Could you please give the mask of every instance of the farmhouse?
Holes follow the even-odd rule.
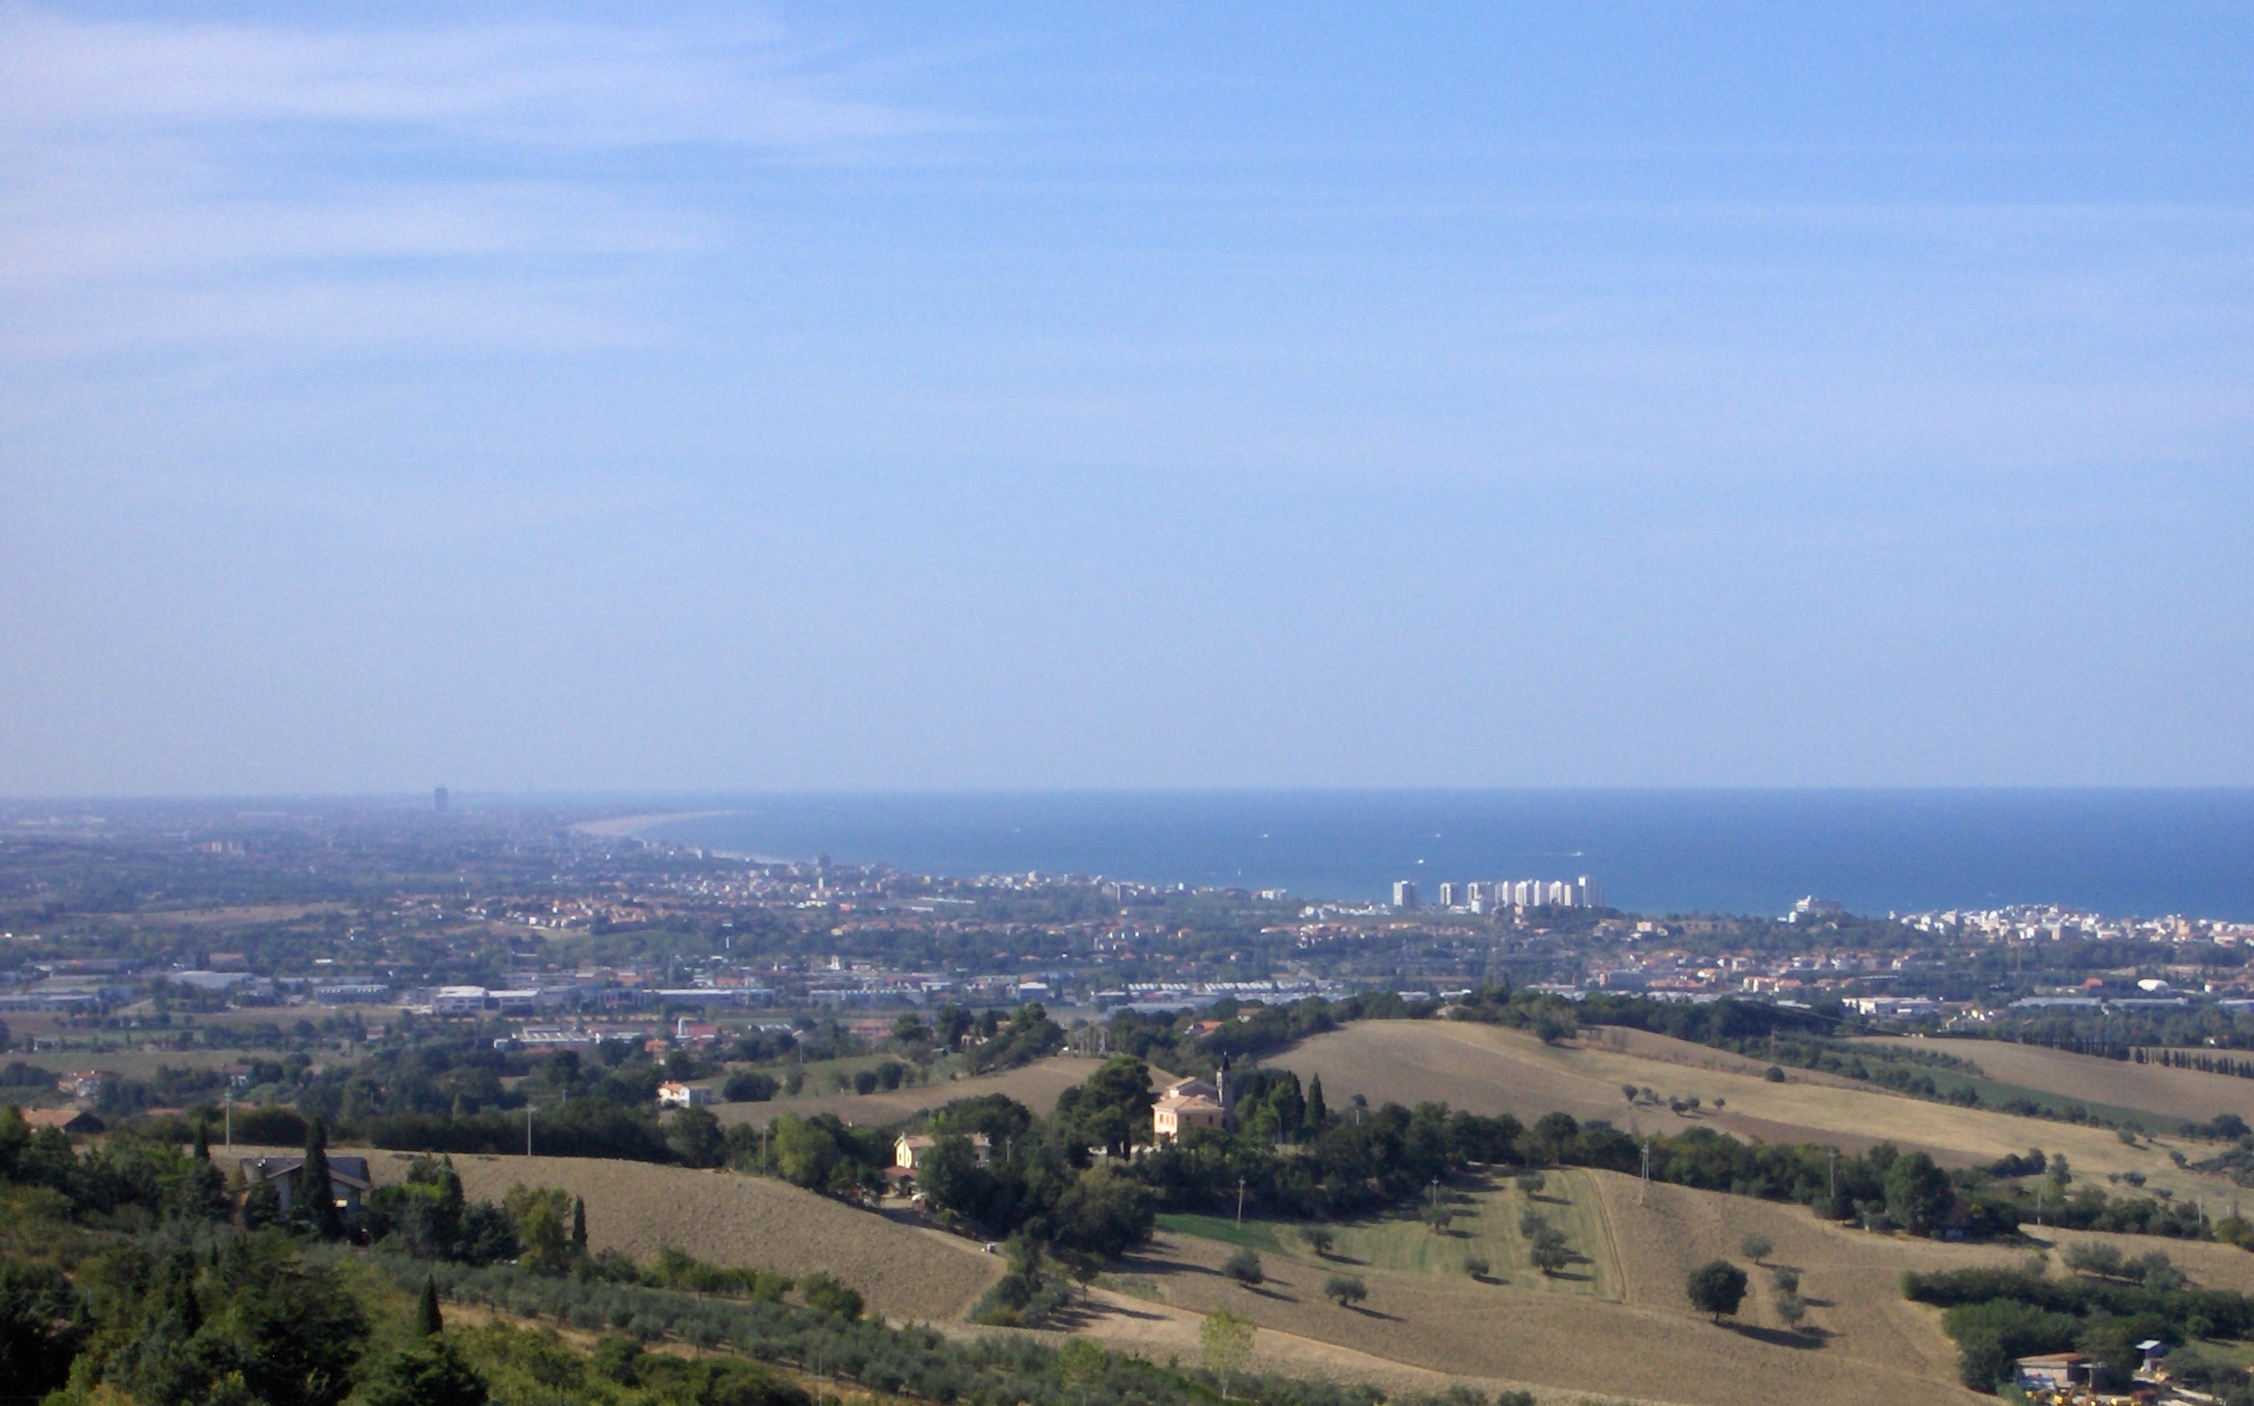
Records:
[[[79,1099],[98,1099],[108,1086],[116,1082],[119,1076],[109,1071],[93,1070],[66,1074],[57,1080],[58,1091]]]
[[[2076,1353],[2062,1353],[2021,1357],[2014,1362],[2016,1384],[2024,1391],[2050,1390],[2060,1392],[2072,1386],[2091,1384],[2091,1369],[2089,1361],[2084,1355]]]
[[[911,1135],[903,1134],[895,1142],[895,1170],[912,1173],[919,1170],[925,1157],[939,1143],[939,1138],[931,1135]],[[985,1166],[990,1162],[992,1150],[991,1139],[984,1133],[970,1135],[969,1141],[978,1165]]]
[[[1160,1143],[1173,1141],[1188,1129],[1196,1127],[1226,1128],[1231,1113],[1227,1079],[1228,1070],[1224,1068],[1218,1076],[1218,1085],[1195,1079],[1176,1080],[1162,1091],[1153,1109],[1153,1139]]]
[[[713,1103],[713,1092],[710,1087],[669,1081],[658,1085],[657,1100],[661,1106],[683,1108],[702,1107]]]
[[[282,1212],[286,1215],[298,1191],[304,1168],[303,1157],[259,1157],[240,1159],[243,1183],[247,1189],[270,1183],[275,1187]],[[337,1209],[348,1223],[358,1220],[363,1196],[373,1187],[365,1157],[347,1155],[330,1157],[330,1192]]]

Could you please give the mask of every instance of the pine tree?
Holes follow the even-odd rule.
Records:
[[[326,1128],[324,1120],[317,1116],[308,1123],[306,1148],[299,1179],[299,1194],[305,1205],[311,1231],[321,1239],[332,1240],[342,1238],[343,1226],[336,1207],[326,1148]]]
[[[427,1277],[419,1299],[415,1324],[416,1336],[423,1338],[432,1337],[442,1332],[444,1326],[433,1277]]]
[[[572,1244],[583,1253],[587,1246],[587,1233],[585,1203],[583,1196],[574,1199],[573,1221],[571,1235]]]

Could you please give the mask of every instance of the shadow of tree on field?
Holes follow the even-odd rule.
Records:
[[[1821,1336],[1810,1333],[1776,1329],[1750,1324],[1732,1322],[1722,1325],[1740,1336],[1772,1345],[1801,1350],[1813,1350],[1821,1348],[1826,1344]]]

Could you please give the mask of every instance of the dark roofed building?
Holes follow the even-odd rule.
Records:
[[[304,1157],[272,1157],[240,1158],[240,1165],[246,1189],[272,1183],[276,1191],[282,1212],[287,1214],[298,1191],[304,1167]],[[362,1200],[372,1186],[366,1159],[356,1155],[331,1155],[330,1160],[330,1193],[340,1213],[348,1223],[356,1221],[360,1215]]]

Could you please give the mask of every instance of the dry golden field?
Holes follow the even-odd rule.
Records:
[[[862,1126],[887,1124],[955,1100],[987,1094],[1004,1094],[1046,1117],[1064,1089],[1084,1082],[1100,1064],[1099,1060],[1067,1055],[1058,1055],[994,1075],[926,1084],[866,1095],[808,1095],[757,1102],[712,1105],[713,1111],[724,1124],[746,1123],[759,1128],[787,1113],[805,1116],[829,1112],[847,1122]]]
[[[101,1069],[132,1079],[146,1080],[154,1077],[160,1067],[204,1069],[261,1058],[278,1061],[273,1050],[250,1048],[196,1049],[183,1051],[126,1049],[95,1051],[78,1050],[59,1052],[43,1051],[23,1061],[59,1073],[78,1070]],[[356,1058],[332,1047],[313,1056],[312,1068],[317,1071],[352,1065]],[[219,1095],[209,1095],[216,1104]]]
[[[1242,1287],[1217,1273],[1231,1244],[1171,1232],[1121,1266],[1119,1282],[1142,1289],[1164,1306],[1197,1314],[1224,1306],[1252,1317],[1261,1327],[1439,1373],[1496,1382],[1531,1382],[1559,1391],[1716,1406],[1763,1400],[1879,1405],[1978,1401],[1955,1383],[1955,1351],[1938,1329],[1936,1313],[1902,1299],[1898,1282],[1903,1269],[2014,1262],[2021,1251],[1871,1235],[1822,1223],[1801,1208],[1639,1182],[1612,1173],[1579,1173],[1608,1242],[1598,1253],[1618,1276],[1619,1300],[1555,1292],[1513,1273],[1510,1283],[1480,1283],[1436,1265],[1409,1269],[1317,1259],[1283,1233],[1263,1256],[1270,1281],[1256,1290]],[[1815,1333],[1787,1333],[1774,1314],[1766,1273],[1758,1267],[1739,1324],[1715,1326],[1689,1308],[1682,1286],[1691,1267],[1718,1256],[1739,1260],[1742,1237],[1757,1229],[1777,1246],[1769,1262],[1799,1268]],[[1339,1308],[1321,1296],[1323,1279],[1340,1271],[1360,1275],[1371,1290],[1365,1311]],[[1087,1331],[1129,1340],[1152,1329],[1129,1318],[1114,1326],[1105,1315]]]
[[[1635,1132],[1675,1132],[1701,1124],[1747,1139],[1826,1142],[1852,1150],[1883,1140],[1926,1150],[1950,1165],[1974,1164],[2033,1147],[2064,1152],[2085,1181],[2132,1170],[2145,1174],[2151,1187],[2215,1202],[2245,1193],[2224,1180],[2177,1169],[2166,1154],[2172,1147],[2198,1158],[2210,1145],[2162,1139],[2126,1146],[2109,1130],[1918,1100],[1842,1080],[1794,1078],[1778,1085],[1766,1082],[1734,1057],[1669,1040],[1664,1045],[1714,1056],[1713,1067],[1650,1058],[1657,1036],[1616,1048],[1601,1036],[1552,1048],[1521,1032],[1464,1022],[1371,1020],[1317,1037],[1268,1062],[1301,1074],[1322,1073],[1328,1102],[1336,1109],[1357,1091],[1374,1102],[1440,1100],[1481,1113],[1510,1112],[1526,1120],[1556,1108],[1579,1117],[1602,1117]],[[1677,1115],[1660,1106],[1626,1104],[1620,1086],[1631,1083],[1667,1096],[1698,1096],[1708,1111],[1694,1116]]]
[[[1954,1056],[1977,1064],[1991,1079],[2088,1101],[2203,1122],[2228,1111],[2254,1124],[2254,1081],[2226,1075],[2114,1060],[2027,1045],[1985,1040],[1935,1040],[1885,1036],[1866,1043],[1916,1048]]]
[[[284,924],[313,918],[350,917],[355,911],[351,905],[334,902],[170,909],[156,908],[116,915],[116,921],[138,926]]]
[[[1587,1391],[1548,1386],[1535,1382],[1416,1366],[1313,1337],[1287,1332],[1262,1322],[1256,1332],[1252,1370],[1295,1377],[1370,1384],[1389,1394],[1431,1394],[1459,1384],[1491,1395],[1501,1390],[1526,1390],[1543,1406],[1587,1406],[1593,1399]],[[1194,1364],[1200,1359],[1202,1314],[1187,1308],[1099,1288],[1088,1295],[1088,1309],[1072,1327],[1076,1335],[1097,1339],[1113,1350],[1161,1361],[1172,1359]],[[1672,1401],[1610,1393],[1597,1406],[1682,1406]]]
[[[973,1242],[898,1222],[791,1186],[777,1179],[613,1160],[509,1156],[457,1155],[452,1159],[470,1198],[499,1201],[514,1184],[559,1187],[586,1200],[590,1248],[616,1249],[643,1260],[667,1244],[714,1263],[750,1266],[796,1276],[823,1269],[864,1293],[872,1310],[900,1319],[947,1319],[961,1316],[1005,1270],[1000,1256],[984,1254]],[[403,1178],[412,1154],[365,1151],[378,1183]]]

